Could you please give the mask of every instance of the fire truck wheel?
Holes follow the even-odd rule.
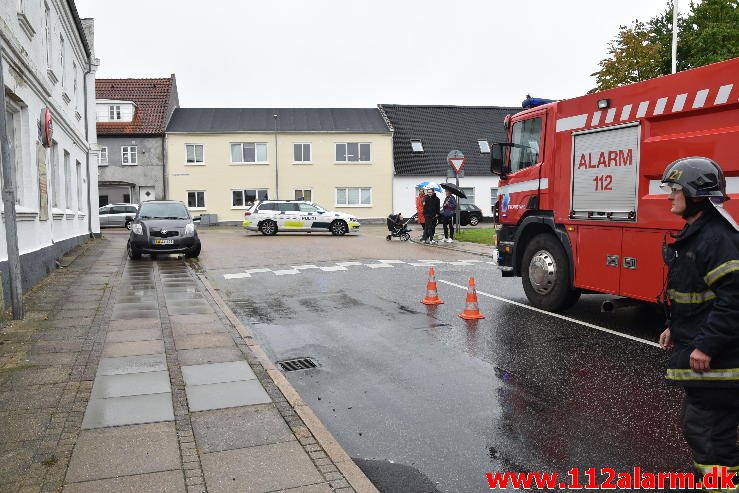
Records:
[[[580,292],[572,287],[570,281],[570,266],[565,251],[561,244],[552,234],[539,234],[530,241],[524,252],[522,263],[522,269],[523,286],[527,297],[534,306],[549,311],[560,311],[570,307],[579,299]]]

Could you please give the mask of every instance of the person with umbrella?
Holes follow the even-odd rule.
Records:
[[[423,204],[425,196],[424,188],[420,187],[418,189],[418,194],[416,198],[417,221],[421,225],[423,233],[422,236],[421,241],[426,241],[425,218],[423,212]]]
[[[450,188],[445,188],[445,197],[441,212],[441,218],[443,226],[444,236],[444,242],[449,243],[453,242],[454,234],[454,222],[457,206],[457,201]]]
[[[436,195],[433,187],[427,185],[425,189],[426,193],[423,203],[424,229],[425,243],[430,244],[435,243],[434,238],[436,223],[438,217],[440,213],[440,200]]]

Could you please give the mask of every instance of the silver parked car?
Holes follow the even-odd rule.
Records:
[[[131,229],[131,225],[138,211],[138,205],[134,204],[110,204],[100,208],[99,211],[100,227],[125,227],[130,230]]]

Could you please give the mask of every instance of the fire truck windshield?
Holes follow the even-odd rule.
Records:
[[[539,157],[542,119],[539,117],[515,122],[512,127],[511,138],[510,163],[510,172],[514,173],[519,170],[538,164]]]

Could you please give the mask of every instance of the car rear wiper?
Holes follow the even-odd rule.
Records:
[[[164,217],[161,219],[174,220],[182,220],[187,219],[182,217],[168,216],[168,217]]]
[[[140,216],[140,219],[152,219],[152,217],[150,216]]]

